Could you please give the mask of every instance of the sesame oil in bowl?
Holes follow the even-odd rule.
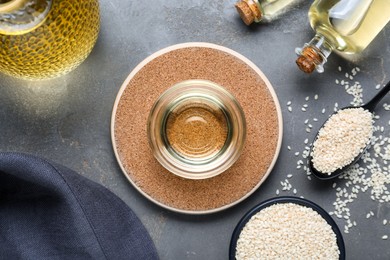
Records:
[[[237,100],[224,88],[211,81],[203,80],[185,80],[171,87],[160,96],[153,106],[149,115],[147,127],[148,141],[155,157],[164,168],[178,176],[189,179],[202,179],[214,177],[228,169],[239,157],[243,149],[246,137],[246,123],[243,111]]]

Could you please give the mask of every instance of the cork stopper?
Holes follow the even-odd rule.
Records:
[[[300,69],[304,72],[309,74],[311,73],[315,70],[317,65],[322,63],[323,62],[323,58],[322,57],[316,49],[311,46],[304,47],[299,57],[297,58],[296,63]]]
[[[235,4],[235,6],[241,18],[246,25],[250,25],[254,22],[258,22],[262,19],[262,15],[261,11],[256,3],[252,0],[241,0]]]

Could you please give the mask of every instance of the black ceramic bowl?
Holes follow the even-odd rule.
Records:
[[[281,197],[272,198],[261,203],[253,208],[247,213],[243,217],[238,223],[233,233],[230,244],[229,253],[229,260],[235,260],[237,241],[242,230],[249,220],[254,215],[263,209],[277,203],[293,203],[304,206],[308,207],[314,210],[323,217],[323,218],[331,227],[336,236],[337,240],[337,244],[340,251],[340,260],[345,260],[345,247],[342,235],[336,223],[326,211],[316,204],[308,200],[296,197],[285,196]]]

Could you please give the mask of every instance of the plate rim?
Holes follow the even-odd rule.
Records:
[[[250,60],[241,54],[233,50],[223,46],[211,43],[203,42],[187,42],[171,45],[153,53],[140,62],[130,73],[122,84],[115,99],[112,111],[110,127],[112,145],[116,159],[123,173],[134,188],[150,201],[164,208],[174,212],[191,215],[202,215],[214,213],[225,210],[238,204],[253,194],[268,177],[275,165],[280,153],[283,136],[283,121],[280,103],[273,86],[263,72]],[[185,48],[192,48],[209,48],[218,50],[229,54],[241,60],[258,74],[264,82],[274,102],[278,120],[278,140],[273,158],[261,180],[247,193],[239,199],[232,202],[221,207],[205,210],[186,210],[172,207],[158,201],[149,195],[136,185],[136,183],[132,180],[121,162],[116,143],[115,136],[115,118],[119,102],[123,94],[129,83],[133,78],[143,67],[156,58],[169,52]]]

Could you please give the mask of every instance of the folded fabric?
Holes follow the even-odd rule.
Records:
[[[145,228],[130,208],[119,198],[102,186],[87,179],[65,167],[31,155],[12,153],[0,153],[0,259],[145,259],[158,259],[155,247]]]

